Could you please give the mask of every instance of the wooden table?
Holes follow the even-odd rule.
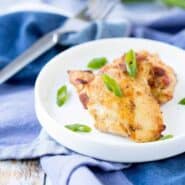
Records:
[[[0,185],[43,185],[52,185],[49,179],[48,178],[42,170],[40,166],[38,161],[34,160],[36,161],[0,161]]]

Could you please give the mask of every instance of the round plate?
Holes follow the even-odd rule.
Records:
[[[157,160],[173,156],[181,153],[185,151],[185,119],[183,115],[185,114],[185,106],[179,105],[177,102],[185,96],[185,52],[182,50],[172,46],[159,42],[142,39],[122,38],[117,39],[107,39],[90,42],[77,46],[63,52],[51,60],[41,71],[36,82],[35,93],[35,104],[37,116],[41,124],[48,133],[51,136],[63,145],[77,152],[100,159],[118,162],[140,162]],[[174,98],[163,106],[162,109],[165,123],[167,127],[164,134],[174,134],[173,138],[168,140],[145,143],[136,143],[127,138],[112,135],[100,132],[93,127],[93,120],[88,111],[84,109],[80,102],[75,89],[69,82],[67,70],[78,69],[86,69],[87,64],[92,58],[104,56],[108,58],[110,62],[114,59],[117,58],[130,49],[131,48],[137,51],[144,49],[154,53],[158,53],[164,62],[174,68],[178,81],[175,89]],[[66,84],[70,93],[70,97],[64,106],[60,107],[56,106],[56,93],[58,88],[65,84]],[[77,123],[90,125],[94,130],[90,133],[75,133],[65,128],[63,125]]]

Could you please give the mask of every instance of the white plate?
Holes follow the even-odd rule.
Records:
[[[119,162],[141,162],[161,159],[173,156],[181,153],[185,151],[185,115],[185,106],[178,105],[178,101],[185,96],[185,52],[182,50],[172,46],[159,42],[141,39],[121,38],[116,39],[108,39],[90,42],[74,47],[60,54],[51,60],[42,70],[37,79],[35,90],[35,104],[37,116],[41,124],[48,133],[51,136],[63,145],[77,152],[100,159]],[[165,123],[167,127],[165,133],[174,135],[174,138],[168,140],[145,143],[136,143],[126,138],[103,133],[96,130],[93,126],[93,120],[86,110],[83,109],[76,92],[73,86],[69,83],[68,76],[66,71],[70,69],[85,69],[89,60],[95,57],[106,56],[111,61],[115,58],[120,56],[124,52],[129,50],[131,48],[138,50],[145,49],[154,53],[158,53],[164,62],[173,67],[173,68],[177,75],[178,81],[175,90],[174,98],[162,107]],[[59,86],[66,84],[70,93],[70,97],[66,104],[60,108],[56,104],[56,92]],[[93,129],[92,133],[81,134],[72,132],[63,127],[66,124],[71,124],[74,123],[89,124]]]

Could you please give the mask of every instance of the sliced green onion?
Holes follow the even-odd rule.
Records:
[[[185,105],[185,98],[184,98],[180,100],[179,103],[179,104],[184,105]]]
[[[102,57],[98,58],[94,58],[89,62],[87,67],[91,69],[98,69],[102,67],[108,62],[106,58],[105,57]]]
[[[162,136],[159,140],[164,140],[173,138],[173,135],[170,134]]]
[[[71,124],[69,125],[65,125],[65,129],[66,128],[74,132],[91,132],[91,128],[89,126],[81,124]]]
[[[121,89],[117,82],[112,78],[108,75],[107,74],[103,74],[102,77],[102,78],[104,82],[104,83],[108,89],[109,90],[115,94],[116,96],[121,97],[123,96],[122,90]]]
[[[135,53],[132,49],[128,51],[125,56],[126,69],[129,75],[133,77],[135,77],[137,73],[137,68],[136,55]]]
[[[63,104],[64,106],[64,104],[67,100],[68,96],[67,90],[67,86],[65,85],[61,87],[60,87],[57,92],[57,104],[60,108]]]

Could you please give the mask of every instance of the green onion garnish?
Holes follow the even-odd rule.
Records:
[[[66,128],[74,132],[91,132],[91,128],[89,126],[81,124],[71,124],[69,125],[65,125],[65,129]]]
[[[184,98],[180,100],[179,103],[179,104],[184,105],[185,105],[185,98]]]
[[[162,136],[159,140],[164,140],[173,138],[173,135],[170,134]]]
[[[133,77],[135,77],[137,73],[137,65],[135,52],[131,49],[131,50],[128,51],[125,56],[126,69],[129,75]]]
[[[67,100],[68,96],[67,90],[67,86],[65,85],[61,87],[60,87],[57,92],[57,104],[59,107],[63,105]]]
[[[102,57],[98,58],[94,58],[89,62],[87,67],[91,69],[98,69],[102,67],[107,63],[107,59],[105,57]]]
[[[123,94],[121,89],[117,82],[112,78],[108,75],[107,74],[103,74],[102,77],[102,78],[104,82],[104,83],[108,89],[109,90],[113,92],[116,96],[121,97],[123,96]]]

